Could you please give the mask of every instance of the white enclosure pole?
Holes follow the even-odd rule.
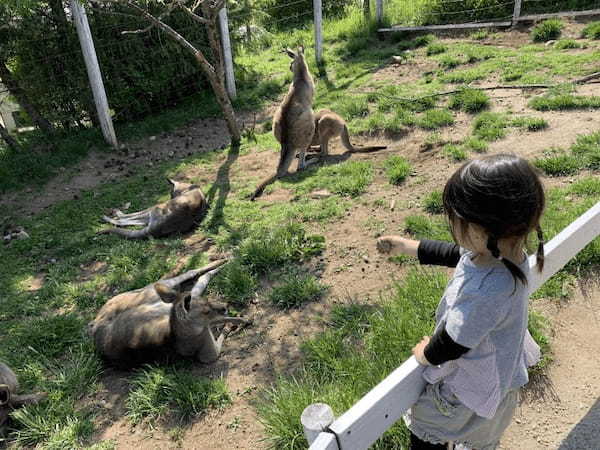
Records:
[[[515,3],[512,23],[514,27],[518,22],[519,16],[520,18],[521,12],[522,0],[515,0]]]
[[[226,86],[229,96],[232,100],[236,98],[236,87],[233,66],[233,62],[231,45],[229,31],[227,10],[225,5],[219,12],[219,21],[222,47],[223,51],[224,59]]]
[[[335,419],[332,409],[328,405],[321,403],[315,403],[306,407],[301,416],[301,423],[303,427],[305,436],[310,447],[318,437],[320,433],[327,429],[327,428]]]
[[[378,25],[381,25],[383,17],[383,0],[376,0],[376,20]]]
[[[117,149],[118,144],[111,118],[109,112],[109,108],[103,82],[87,17],[84,7],[78,0],[71,0],[70,4],[87,70],[90,83],[102,132],[107,143]]]
[[[322,60],[322,43],[323,45],[322,36],[322,0],[313,0],[314,14],[314,21],[315,43],[315,50],[316,60],[319,64]]]

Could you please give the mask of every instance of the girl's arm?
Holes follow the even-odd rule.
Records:
[[[470,350],[470,349],[457,343],[449,336],[444,327],[440,327],[431,339],[426,335],[413,349],[413,353],[418,362],[423,365],[439,365],[449,361],[457,359]]]
[[[396,254],[401,253],[410,256],[418,257],[420,264],[429,265],[438,265],[450,267],[456,267],[460,258],[460,248],[457,244],[434,240],[429,240],[425,239],[420,241],[404,238],[400,236],[394,236],[393,235],[380,237],[377,241],[377,249],[382,253],[387,253]]]

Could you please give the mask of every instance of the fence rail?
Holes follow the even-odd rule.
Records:
[[[425,385],[422,375],[423,367],[412,356],[376,386],[336,420],[332,420],[334,415],[327,404],[316,404],[308,406],[301,419],[311,450],[358,450],[367,449],[413,405],[421,393]],[[591,208],[563,230],[545,246],[545,265],[541,273],[535,269],[536,259],[534,254],[529,259],[531,275],[529,282],[530,293],[538,289],[541,285],[562,268],[586,246],[600,235],[600,202]]]

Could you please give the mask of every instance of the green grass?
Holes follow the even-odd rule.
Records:
[[[488,149],[489,145],[485,140],[475,137],[471,136],[464,141],[463,145],[466,149],[480,153],[485,153]]]
[[[412,170],[410,163],[404,158],[396,155],[392,155],[385,160],[384,165],[389,182],[394,185],[398,185],[402,183],[410,174]]]
[[[427,46],[426,53],[428,56],[435,55],[443,53],[447,51],[447,47],[443,44],[438,42],[433,42],[435,43],[432,43]]]
[[[564,27],[564,23],[559,19],[548,19],[541,22],[534,27],[531,32],[531,37],[534,42],[545,42],[550,40],[554,40],[559,38],[561,34]]]
[[[231,400],[223,380],[219,379],[212,380],[207,378],[196,376],[189,370],[148,366],[136,374],[132,381],[132,388],[126,402],[127,419],[134,424],[147,423],[151,425],[170,416],[181,422],[186,422],[212,408],[221,408],[230,404]]]
[[[475,32],[474,32],[469,35],[469,38],[475,40],[482,40],[486,39],[489,35],[489,32],[486,30],[479,30]]]
[[[576,140],[575,144],[571,145],[571,153],[582,161],[582,166],[589,169],[596,170],[600,170],[600,131],[586,135],[579,135]]]
[[[433,214],[441,214],[444,212],[442,192],[435,190],[426,195],[423,201],[423,207],[428,213]]]
[[[550,176],[564,176],[578,173],[581,168],[581,164],[579,159],[571,155],[565,154],[557,154],[555,155],[549,156],[536,159],[533,161],[534,165],[540,169],[546,174]]]
[[[509,124],[508,118],[502,114],[489,112],[484,112],[477,116],[473,124],[473,134],[477,137],[486,141],[494,141],[503,138],[506,134],[506,129]]]
[[[439,218],[430,218],[426,216],[414,215],[409,215],[405,220],[404,231],[408,233],[416,239],[433,239],[445,241],[453,241],[448,224],[445,219]]]
[[[600,178],[596,177],[590,177],[586,178],[583,178],[571,184],[570,189],[575,194],[585,197],[587,196],[591,197],[596,196],[600,196]]]
[[[582,32],[582,36],[589,39],[600,39],[600,21],[596,21],[590,23],[586,25]]]
[[[558,50],[575,49],[577,49],[582,48],[582,44],[572,39],[561,39],[554,44],[554,48]]]
[[[490,103],[490,98],[486,93],[480,90],[469,88],[464,88],[459,93],[455,94],[450,97],[449,106],[452,109],[456,109],[471,113],[476,113],[488,108]]]
[[[246,306],[258,288],[258,282],[257,277],[250,267],[241,263],[239,260],[230,263],[223,268],[215,278],[212,284],[214,291],[232,305],[239,308]]]
[[[467,152],[461,146],[453,144],[446,144],[443,148],[443,153],[452,160],[457,162],[467,160],[468,156]]]
[[[549,126],[548,122],[544,118],[526,117],[520,117],[512,121],[512,125],[516,127],[524,129],[528,131],[533,132],[540,131],[548,128]]]
[[[306,303],[318,300],[326,293],[327,287],[320,283],[318,279],[312,275],[296,273],[282,274],[283,282],[275,286],[271,291],[268,296],[269,301],[273,304],[283,309],[298,308]]]
[[[422,116],[418,120],[418,125],[423,128],[429,130],[435,130],[444,127],[448,126],[453,125],[455,121],[453,115],[449,110],[445,109],[432,109],[424,112]]]
[[[596,109],[600,108],[600,96],[578,96],[570,94],[558,94],[560,95],[547,94],[547,95],[536,97],[529,102],[529,106],[533,109],[540,111],[572,110],[579,109]]]

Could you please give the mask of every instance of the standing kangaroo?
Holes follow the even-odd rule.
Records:
[[[18,395],[19,385],[17,378],[13,371],[5,364],[0,361],[0,439],[5,435],[5,425],[8,419],[9,413],[15,408],[31,404],[35,404],[47,397],[47,393],[41,393],[25,395]]]
[[[205,364],[218,359],[225,336],[223,332],[216,340],[211,329],[214,325],[227,323],[240,325],[249,323],[244,319],[225,316],[227,305],[223,303],[200,298],[212,277],[227,260],[216,261],[201,269],[189,271],[179,276],[154,283],[142,288],[115,296],[102,307],[93,321],[89,323],[88,330],[98,350],[108,361],[120,366],[132,366],[164,354],[169,355],[173,353],[186,357],[194,357]],[[179,290],[178,286],[199,277],[191,290]]]
[[[144,228],[137,230],[126,230],[119,228],[112,228],[100,231],[99,234],[105,234],[112,233],[121,235],[129,239],[139,239],[151,236],[157,238],[176,233],[183,233],[188,231],[200,222],[208,209],[208,205],[204,196],[199,187],[192,184],[179,182],[168,179],[172,186],[171,199],[166,202],[159,204],[145,210],[129,214],[125,214],[116,209],[117,220],[104,215],[103,220],[118,227],[127,226],[143,226]]]
[[[333,111],[326,109],[321,109],[314,115],[315,123],[315,132],[311,146],[320,145],[320,159],[328,157],[328,144],[330,140],[337,137],[341,137],[341,142],[348,152],[353,153],[364,153],[384,149],[388,146],[374,146],[355,148],[350,141],[348,128],[343,118]]]
[[[303,170],[307,164],[305,157],[307,150],[312,142],[315,129],[314,116],[312,108],[314,93],[314,83],[304,57],[304,49],[301,45],[296,53],[289,49],[284,50],[293,61],[289,67],[293,74],[293,79],[287,94],[277,110],[273,118],[273,132],[281,147],[280,157],[276,174],[266,179],[259,184],[251,198],[253,200],[261,195],[265,187],[277,179],[286,176],[297,152],[299,156],[297,171]]]

